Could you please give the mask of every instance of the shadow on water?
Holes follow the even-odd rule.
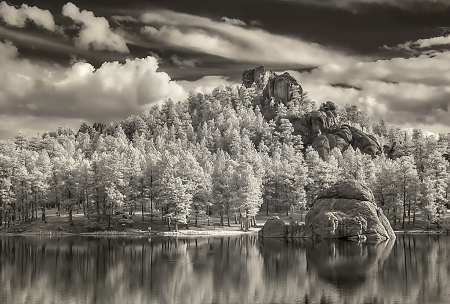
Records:
[[[400,235],[395,242],[371,244],[337,240],[290,240],[270,239],[258,240],[255,234],[235,236],[186,238],[162,237],[132,239],[128,238],[67,237],[57,238],[0,237],[0,303],[187,303],[406,303],[445,303],[450,295],[450,237],[443,235]]]

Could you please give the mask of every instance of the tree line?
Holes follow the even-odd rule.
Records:
[[[255,87],[250,88],[231,86],[217,88],[210,94],[190,94],[187,100],[176,103],[169,99],[163,104],[118,123],[88,125],[84,122],[77,132],[67,127],[28,138],[20,131],[13,141],[6,140],[0,141],[0,224],[10,226],[13,221],[27,221],[38,216],[45,222],[48,208],[57,208],[59,213],[67,213],[71,223],[73,212],[82,212],[88,220],[89,226],[95,229],[109,227],[126,213],[131,214],[137,211],[164,219],[170,227],[179,223],[197,225],[198,220],[218,215],[222,226],[247,219],[254,225],[256,213],[304,211],[310,207],[318,192],[343,179],[354,179],[370,187],[374,192],[377,204],[383,208],[393,222],[415,221],[416,212],[423,212],[431,223],[436,220],[439,210],[449,203],[450,182],[449,178],[450,166],[443,156],[450,151],[450,135],[427,136],[420,130],[403,130],[384,121],[372,124],[367,115],[356,106],[350,105],[338,109],[340,120],[374,135],[382,145],[394,146],[401,156],[391,159],[383,155],[374,159],[350,148],[344,151],[332,150],[329,161],[323,161],[311,147],[305,147],[300,136],[292,134],[294,130],[286,115],[301,116],[315,109],[315,103],[305,94],[296,96],[286,105],[279,106],[276,121],[265,121],[257,105],[262,92]]]

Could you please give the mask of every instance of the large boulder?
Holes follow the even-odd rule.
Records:
[[[253,84],[254,83],[256,83],[256,85],[259,89],[263,89],[267,84],[270,78],[274,76],[275,74],[270,70],[266,71],[265,67],[263,66],[259,66],[259,67],[247,69],[243,74],[242,77],[243,84],[246,88],[250,88]]]
[[[336,117],[332,111],[327,111],[319,110],[308,113],[301,117],[288,117],[294,129],[293,135],[301,135],[303,140],[306,145],[312,145],[315,139],[322,134],[329,134],[331,130],[334,130],[338,128]]]
[[[283,103],[285,106],[289,100],[290,101],[293,96],[293,94],[296,90],[300,95],[304,92],[301,87],[298,83],[296,79],[287,72],[281,75],[273,74],[269,80],[263,92],[263,100],[269,101],[273,98],[276,103]]]
[[[347,128],[352,132],[352,139],[351,144],[355,150],[357,147],[362,153],[371,155],[372,156],[380,155],[382,152],[382,150],[377,140],[373,135],[369,134],[367,134],[353,127],[352,127],[345,125],[343,125]]]
[[[374,202],[374,198],[370,189],[354,181],[337,182],[334,186],[319,194],[312,208],[308,213],[305,219],[305,228],[303,237],[324,238],[351,238],[373,240],[382,240],[395,239],[395,235],[389,222],[383,212]]]
[[[301,117],[290,117],[289,119],[294,129],[293,135],[301,135],[305,145],[310,145],[318,152],[322,159],[327,160],[330,151],[336,147],[343,152],[351,145],[354,149],[359,149],[362,153],[370,155],[373,157],[382,153],[382,149],[378,143],[377,139],[372,135],[368,134],[348,125],[339,125],[335,109],[335,105],[329,101],[322,105],[318,111],[314,111]]]
[[[279,218],[278,216],[275,216],[268,219],[262,228],[259,232],[259,236],[265,238],[282,238],[286,237],[287,226],[285,225],[284,221]]]
[[[287,107],[288,102],[294,98],[294,96],[301,96],[303,93],[302,87],[298,83],[296,79],[287,72],[281,75],[272,74],[264,88],[260,104],[262,113],[264,117],[268,121],[277,117],[278,113],[278,106],[282,104]]]
[[[330,142],[327,136],[323,135],[319,135],[321,136],[316,137],[312,144],[312,147],[317,151],[319,155],[322,159],[327,160],[330,152]]]

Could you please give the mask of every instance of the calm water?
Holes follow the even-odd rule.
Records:
[[[0,303],[209,303],[434,303],[450,303],[450,237],[446,235],[399,235],[396,241],[377,245],[340,241],[325,241],[297,240],[293,241],[273,240],[259,241],[255,235],[189,238],[142,238],[138,239],[71,237],[58,238],[18,237],[0,237]]]

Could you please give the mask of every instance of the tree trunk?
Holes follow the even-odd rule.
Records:
[[[72,211],[72,207],[71,205],[67,208],[69,208],[69,221],[70,225],[73,225]]]
[[[249,231],[249,221],[248,214],[244,219],[244,231]]]
[[[144,201],[142,198],[142,204],[141,208],[142,216],[142,221],[144,221]]]
[[[86,216],[86,201],[83,201],[83,215]],[[88,218],[89,220],[89,215]]]
[[[411,220],[411,199],[409,199],[408,204],[408,224],[410,224]]]
[[[167,218],[168,230],[171,231],[171,225],[170,221],[171,223],[170,217]]]
[[[220,223],[223,227],[224,226],[223,215],[223,213],[220,213]]]
[[[151,170],[150,183],[150,221],[153,221],[153,177],[152,172]]]
[[[289,204],[286,204],[286,216],[289,216]]]
[[[402,229],[406,228],[405,227],[406,210],[406,186],[404,186],[403,189],[403,214],[402,225]]]
[[[228,228],[229,227],[231,227],[230,222],[230,215],[227,215]]]
[[[416,212],[417,211],[413,210],[413,227],[415,227],[415,224]]]
[[[99,225],[100,223],[100,209],[99,194],[99,190],[97,186],[96,191],[96,201],[97,217],[97,221]]]
[[[269,214],[269,201],[267,198],[267,204],[266,208],[267,206],[266,211],[266,216],[270,215]]]
[[[198,227],[198,214],[195,214],[195,227]]]
[[[45,206],[42,206],[42,222],[43,220],[46,224],[47,223],[46,218],[45,210]]]
[[[238,224],[237,219],[237,214],[235,212],[235,224]]]

